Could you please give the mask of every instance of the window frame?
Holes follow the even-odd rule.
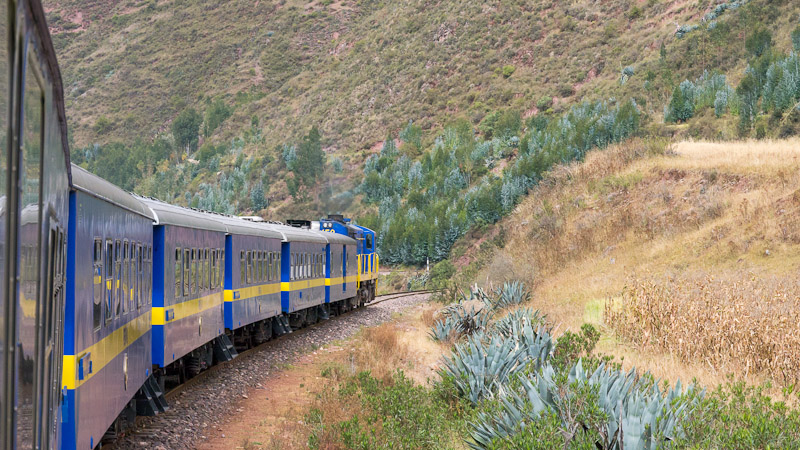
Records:
[[[183,296],[183,251],[181,247],[176,247],[174,253],[175,257],[173,266],[174,268],[174,282],[175,286],[174,293],[174,298],[179,298]]]

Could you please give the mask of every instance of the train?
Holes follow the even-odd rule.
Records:
[[[284,223],[266,221],[259,217],[240,217],[182,207],[130,193],[70,162],[61,76],[41,3],[37,0],[10,0],[0,14],[7,38],[0,46],[6,70],[0,72],[0,126],[3,130],[0,181],[0,354],[0,445],[4,449],[32,448],[93,449],[134,426],[136,416],[159,414],[169,408],[164,395],[167,387],[182,383],[218,362],[232,360],[241,350],[363,306],[376,296],[379,265],[375,232],[341,215],[330,215],[317,221],[289,220]]]

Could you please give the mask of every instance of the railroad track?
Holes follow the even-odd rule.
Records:
[[[398,293],[388,294],[376,297],[376,299],[371,302],[366,304],[366,306],[371,306],[387,301],[409,296],[422,294],[426,294],[440,292],[440,290],[420,290],[416,291],[411,291]]]

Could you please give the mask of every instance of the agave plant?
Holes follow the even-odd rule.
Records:
[[[529,324],[535,328],[545,325],[546,321],[546,317],[538,310],[534,310],[531,308],[521,308],[511,312],[494,323],[492,327],[492,331],[497,334],[505,336],[510,336],[514,332],[513,327],[517,324]]]
[[[523,282],[514,280],[516,281],[505,282],[501,288],[494,291],[495,297],[493,300],[489,300],[488,304],[495,310],[503,309],[523,303],[530,299],[530,293]]]
[[[697,404],[702,395],[693,395],[694,386],[683,392],[680,382],[668,392],[662,392],[657,383],[649,384],[645,377],[639,378],[634,369],[627,373],[607,369],[603,364],[589,377],[584,370],[580,360],[569,372],[566,383],[557,383],[554,369],[547,365],[538,373],[529,373],[517,377],[516,389],[505,392],[500,401],[500,412],[480,413],[476,422],[472,424],[470,448],[483,449],[503,441],[531,422],[536,421],[545,411],[553,411],[560,417],[565,430],[573,429],[580,430],[594,427],[603,441],[597,443],[598,447],[608,449],[654,449],[675,438],[681,433],[680,423]],[[591,423],[574,423],[576,415],[562,399],[578,386],[589,386],[596,393],[598,405],[603,411],[607,420],[599,425]]]
[[[433,340],[443,342],[448,340],[458,335],[458,324],[449,317],[445,317],[436,321],[429,332],[429,335]]]
[[[545,365],[552,352],[553,344],[551,336],[541,327],[535,332],[529,323],[522,326],[515,325],[513,334],[509,336],[490,335],[480,332],[473,334],[465,343],[456,345],[451,355],[444,360],[440,375],[452,379],[459,394],[474,404],[485,398],[491,398],[504,389],[512,375],[522,370],[537,371]]]
[[[435,323],[429,335],[435,340],[440,341],[471,335],[477,332],[486,330],[489,326],[490,321],[492,317],[492,312],[487,308],[475,308],[474,304],[468,307],[463,301],[449,305],[442,310],[443,319],[441,319]]]
[[[460,344],[456,344],[450,356],[445,358],[442,367],[439,371],[442,378],[451,378],[459,395],[467,399],[474,405],[484,398],[491,398],[509,378],[520,363],[520,357],[524,351],[513,342],[497,335],[488,339],[482,332],[468,338],[466,342]]]

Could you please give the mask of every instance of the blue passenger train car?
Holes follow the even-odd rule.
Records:
[[[221,346],[219,350],[228,351],[230,346],[224,331],[223,289],[226,227],[211,214],[171,205],[154,199],[140,198],[152,211],[155,219],[153,230],[154,260],[153,285],[152,328],[153,337],[152,362],[164,375],[176,375],[181,381],[193,376],[213,364],[215,346]]]
[[[62,411],[63,449],[92,448],[99,443],[110,427],[113,432],[131,425],[136,415],[135,394],[151,374],[151,287],[153,246],[152,239],[153,213],[137,199],[110,183],[73,165],[70,199],[70,227],[67,266],[68,276],[65,321],[64,360],[62,379],[65,401]]]
[[[281,290],[282,310],[288,316],[291,327],[296,328],[315,323],[321,318],[328,319],[329,312],[325,304],[325,273],[327,240],[318,232],[305,228],[274,224],[267,224],[269,228],[283,234],[281,265]]]
[[[234,344],[244,347],[261,344],[272,336],[274,330],[278,335],[288,331],[282,318],[280,274],[282,234],[267,227],[238,218],[227,216],[219,216],[218,220],[226,227],[225,248],[224,305],[225,328],[232,334]],[[278,321],[273,323],[273,317]]]
[[[325,267],[326,287],[326,299],[335,314],[343,313],[357,306],[357,264],[356,241],[344,235],[333,233],[323,233],[328,243],[326,250],[326,258],[328,262]]]

